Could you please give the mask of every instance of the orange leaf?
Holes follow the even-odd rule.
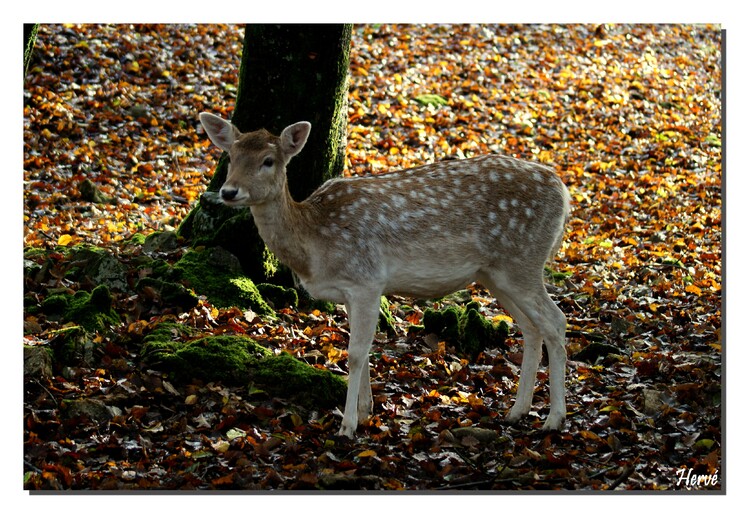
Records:
[[[71,235],[67,234],[64,234],[59,237],[58,241],[58,245],[65,246],[69,244],[72,240],[73,239]]]
[[[361,452],[356,455],[356,457],[362,458],[367,457],[372,457],[377,455],[377,453],[373,450],[369,450],[369,449]]]

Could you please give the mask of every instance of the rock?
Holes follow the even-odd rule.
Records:
[[[161,252],[168,252],[177,249],[179,245],[176,233],[172,231],[166,231],[162,232],[156,232],[149,235],[143,240],[143,251],[146,253]]]
[[[75,248],[68,257],[75,267],[68,273],[71,277],[82,279],[87,278],[93,285],[105,285],[111,290],[122,292],[127,291],[127,269],[111,252],[95,247],[81,246]]]
[[[490,347],[496,347],[503,344],[508,334],[508,327],[505,321],[495,324],[485,318],[479,311],[479,304],[472,301],[464,307],[449,306],[441,310],[425,309],[423,319],[425,334],[435,333],[440,339],[451,341],[458,352],[462,353],[471,359],[475,359],[479,353]]]
[[[78,188],[82,200],[93,203],[112,203],[113,199],[103,195],[96,185],[90,179],[85,179],[79,183]]]
[[[197,295],[205,295],[213,305],[223,308],[237,307],[243,309],[250,308],[257,313],[263,315],[274,315],[273,311],[263,299],[253,281],[242,273],[242,268],[237,258],[225,249],[218,247],[211,247],[198,250],[190,250],[175,264],[172,276],[178,281],[184,281]]]
[[[596,362],[597,360],[605,358],[611,354],[617,355],[622,353],[621,350],[614,346],[600,342],[591,342],[580,351],[571,357],[573,360],[585,362],[592,364]]]
[[[459,427],[461,428],[452,429],[451,432],[455,438],[459,441],[466,437],[470,437],[482,443],[490,443],[495,441],[500,436],[496,431],[479,427]]]
[[[299,303],[299,298],[297,292],[294,288],[289,288],[268,283],[258,283],[256,286],[261,295],[268,301],[272,303],[275,309],[290,307],[297,307]]]
[[[52,376],[52,356],[47,348],[40,346],[24,346],[24,376],[39,378],[48,377]]]
[[[92,398],[81,399],[64,402],[64,414],[69,418],[84,417],[95,422],[107,422],[117,414],[112,409],[100,400]]]
[[[657,390],[645,389],[643,391],[643,413],[651,416],[656,415],[661,412],[661,408],[665,405],[663,392]]]
[[[41,309],[50,319],[59,319],[65,322],[73,322],[81,326],[88,331],[106,331],[109,327],[119,325],[120,317],[112,307],[112,297],[106,285],[100,285],[93,289],[91,293],[81,290],[72,295],[66,294],[58,294],[47,297],[42,303]]]

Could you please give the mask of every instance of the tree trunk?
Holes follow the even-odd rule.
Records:
[[[304,149],[288,166],[289,191],[296,200],[303,200],[325,181],[341,174],[345,160],[346,101],[351,33],[351,25],[246,25],[236,105],[231,121],[243,132],[264,128],[277,135],[287,126],[297,121],[306,120],[312,124],[312,132]],[[222,156],[206,193],[180,226],[179,233],[189,239],[193,245],[220,245],[238,257],[246,273],[257,282],[272,279],[275,273],[275,260],[259,238],[248,209],[240,211],[223,206],[218,200],[218,192],[226,177],[226,157]],[[273,281],[288,284],[291,278],[277,276]]]

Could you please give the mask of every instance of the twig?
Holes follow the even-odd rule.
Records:
[[[486,480],[474,481],[469,481],[438,487],[437,490],[452,490],[469,488],[477,486],[484,486],[493,484],[495,481],[495,479],[490,479]]]
[[[627,479],[634,471],[634,467],[631,465],[627,465],[629,466],[625,466],[621,474],[612,484],[607,490],[613,490]]]

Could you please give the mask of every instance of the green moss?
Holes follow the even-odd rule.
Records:
[[[205,382],[220,380],[228,384],[246,385],[250,380],[250,369],[256,366],[261,358],[272,355],[271,351],[259,345],[253,340],[240,336],[210,336],[181,343],[169,340],[164,341],[152,339],[144,343],[141,352],[143,361],[170,374],[176,381],[187,382],[197,379]]]
[[[63,328],[56,330],[51,334],[50,349],[55,360],[59,363],[65,365],[72,365],[79,364],[81,359],[88,360],[92,359],[92,352],[93,344],[84,328],[76,325]]]
[[[174,280],[173,269],[171,265],[160,257],[148,263],[147,268],[150,268],[152,273],[151,277],[168,280]]]
[[[423,317],[423,322],[426,333],[434,333],[442,338],[456,343],[460,341],[459,326],[459,322],[461,311],[460,307],[448,306],[441,310],[425,309]]]
[[[294,358],[286,353],[276,356],[267,348],[246,337],[233,335],[203,337],[182,343],[177,340],[192,336],[196,331],[179,323],[164,322],[160,324],[145,337],[141,349],[143,363],[167,373],[177,382],[203,381],[221,381],[228,384],[242,385],[251,384],[259,387],[271,395],[296,401],[301,405],[312,408],[331,407],[343,404],[346,393],[346,382],[342,378],[327,371],[316,368]]]
[[[479,311],[479,303],[472,301],[462,308],[450,306],[440,310],[425,309],[423,320],[425,333],[435,333],[440,337],[453,343],[457,350],[473,360],[485,349],[502,344],[508,336],[508,327],[504,320],[497,325],[487,320]]]
[[[45,313],[49,319],[56,320],[62,318],[69,304],[70,296],[69,294],[53,294],[46,297],[41,304],[41,311]]]
[[[185,310],[192,308],[198,303],[199,299],[193,291],[178,283],[163,280],[149,277],[145,277],[137,282],[136,289],[139,293],[145,291],[155,295],[163,306],[170,307],[177,307]]]
[[[327,371],[316,368],[296,359],[289,354],[284,353],[280,355],[267,357],[261,360],[253,375],[254,381],[267,387],[274,395],[292,399],[309,408],[333,407],[344,403],[346,396],[347,385],[344,379]]]
[[[218,180],[221,168],[218,166],[209,189],[201,198],[200,202],[183,221],[177,231],[177,235],[188,241],[196,248],[203,246],[209,248],[220,247],[230,252],[238,259],[244,274],[252,279],[266,281],[274,275],[278,266],[278,261],[267,249],[258,234],[249,209],[238,210],[222,204],[218,192],[223,180],[216,187],[212,187],[214,182]]]
[[[229,307],[250,308],[258,314],[267,315],[273,315],[273,311],[265,302],[251,279],[243,275],[241,266],[235,257],[223,249],[216,247],[189,251],[174,265],[174,276],[186,282],[195,292],[206,296],[212,304],[218,307]]]
[[[387,333],[390,335],[395,335],[394,319],[390,309],[390,305],[388,300],[385,296],[381,296],[379,317],[378,324],[378,330]]]
[[[555,282],[564,281],[572,276],[572,272],[568,271],[556,271],[545,265],[545,272],[547,276]]]
[[[50,252],[45,249],[33,247],[25,247],[23,254],[24,259],[31,259],[46,258]]]
[[[178,340],[183,341],[191,338],[197,333],[194,329],[184,324],[170,321],[164,321],[157,324],[143,339],[143,343],[156,342],[169,342]]]
[[[107,286],[99,285],[90,293],[83,291],[78,291],[74,295],[64,294],[51,295],[42,302],[41,309],[49,318],[75,323],[90,331],[103,331],[120,323],[119,316],[112,307],[112,297]]]
[[[508,333],[507,323],[502,320],[500,324],[496,325],[484,318],[480,312],[478,303],[472,302],[467,305],[459,321],[459,331],[461,340],[458,346],[459,351],[464,352],[469,358],[474,359],[483,351],[487,348],[502,344],[507,337]]]
[[[344,403],[347,383],[340,377],[302,362],[285,353],[275,357],[272,351],[244,336],[232,335],[201,337],[197,339],[191,338],[198,332],[187,325],[168,321],[157,324],[143,339],[141,350],[142,361],[149,366],[167,373],[176,381],[184,383],[199,380],[205,383],[211,381],[221,381],[228,384],[255,386],[267,394],[292,400],[308,408],[332,407]]]
[[[276,309],[290,307],[297,307],[299,302],[297,291],[294,289],[268,283],[258,283],[256,286],[259,292],[266,300],[271,302]]]
[[[135,234],[131,236],[131,238],[127,240],[128,245],[129,244],[136,245],[143,245],[144,242],[146,238],[146,236],[141,233],[135,233]]]

